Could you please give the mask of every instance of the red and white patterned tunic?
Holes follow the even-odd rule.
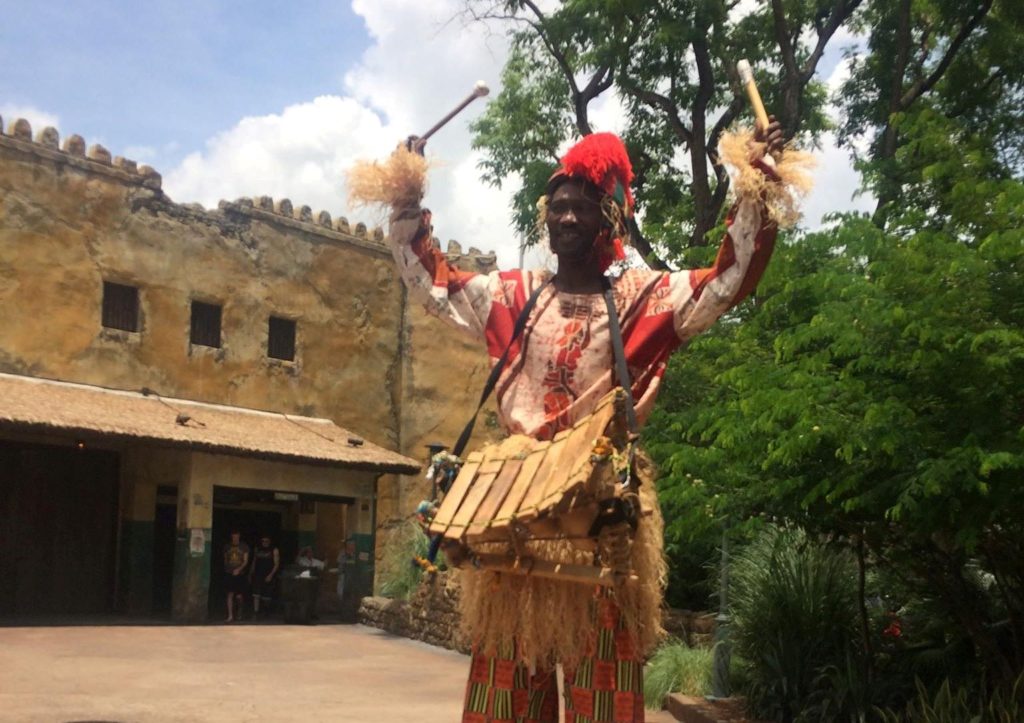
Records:
[[[729,213],[727,233],[712,268],[668,272],[631,268],[611,281],[640,423],[652,409],[669,356],[685,342],[708,327],[755,288],[773,250],[776,231],[759,199],[741,199]],[[613,355],[603,295],[559,293],[551,284],[541,293],[524,333],[514,345],[496,389],[501,422],[508,431],[547,439],[591,412],[598,401],[613,388]],[[478,274],[458,270],[433,246],[428,233],[420,231],[420,208],[412,206],[394,209],[390,219],[389,238],[400,272],[412,295],[424,303],[430,313],[485,342],[493,365],[508,345],[516,319],[532,292],[549,278],[551,272],[516,270]]]

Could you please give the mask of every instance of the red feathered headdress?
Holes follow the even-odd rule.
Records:
[[[559,167],[549,179],[548,188],[550,193],[553,185],[560,179],[569,178],[583,178],[602,190],[620,204],[627,217],[633,214],[634,200],[629,186],[634,177],[632,167],[624,145],[619,137],[611,133],[593,133],[580,140],[562,157]]]
[[[572,178],[586,180],[607,194],[619,208],[623,220],[633,217],[634,199],[629,186],[634,177],[631,163],[622,140],[613,133],[593,133],[581,139],[563,156],[558,167],[549,180],[547,187],[548,197],[552,194],[560,181]],[[625,259],[622,238],[605,239],[610,248],[600,249],[605,269],[612,261]]]

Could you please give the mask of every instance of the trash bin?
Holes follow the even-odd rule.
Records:
[[[280,578],[281,590],[281,598],[285,623],[297,624],[312,624],[315,620],[316,607],[319,594],[320,582],[320,577],[311,570],[308,577],[301,576],[306,570],[299,569],[292,571],[285,571]]]

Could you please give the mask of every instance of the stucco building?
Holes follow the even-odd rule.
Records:
[[[219,551],[232,526],[249,539],[269,531],[287,559],[307,543],[332,561],[344,537],[356,537],[365,587],[370,583],[383,529],[410,513],[425,487],[417,472],[427,442],[452,440],[469,411],[487,370],[484,352],[445,333],[404,295],[380,231],[267,197],[222,202],[217,210],[173,203],[162,191],[159,173],[71,136],[62,143],[52,127],[34,134],[26,120],[0,123],[0,330],[0,551],[0,614],[170,611],[175,619],[196,622],[221,609]],[[448,247],[464,268],[492,269],[494,256]],[[483,423],[479,436],[495,432]]]

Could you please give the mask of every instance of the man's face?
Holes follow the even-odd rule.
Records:
[[[599,192],[588,184],[579,180],[571,179],[560,184],[550,198],[548,203],[546,220],[552,252],[561,258],[582,260],[592,252],[594,241],[605,225],[605,221],[601,207]]]
[[[239,544],[240,540],[240,533],[235,532],[231,532],[231,540],[232,544],[236,545]]]
[[[271,544],[271,541],[269,537],[262,537],[261,539],[261,543],[262,547],[267,548],[269,548]]]

